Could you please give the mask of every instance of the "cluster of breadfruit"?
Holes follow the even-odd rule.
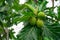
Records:
[[[36,16],[38,17],[32,17],[29,19],[29,23],[32,25],[37,25],[37,27],[43,27],[44,25],[44,21],[43,20],[45,17],[45,13],[43,12],[39,12],[39,14],[38,12]]]
[[[35,16],[36,14],[36,17],[34,17],[34,16],[29,19],[29,23],[32,25],[37,25],[37,27],[41,27],[44,26],[44,21],[43,21],[45,18],[45,13],[40,11],[39,13],[38,11],[38,7],[35,8],[28,4],[24,4],[30,9],[31,9]]]

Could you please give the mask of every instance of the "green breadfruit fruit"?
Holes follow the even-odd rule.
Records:
[[[31,17],[29,21],[31,25],[35,25],[36,21],[36,18],[35,17]]]
[[[45,25],[44,24],[43,20],[38,19],[37,22],[37,27],[41,27],[40,28]]]
[[[43,12],[39,12],[38,15],[38,17],[43,18],[45,18],[45,13]]]

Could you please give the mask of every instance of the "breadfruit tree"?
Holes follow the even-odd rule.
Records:
[[[19,0],[3,0],[1,1],[0,2],[0,40],[60,40],[60,6],[56,6],[55,8],[54,3],[54,1],[59,1],[57,0],[51,0],[52,2],[52,7],[46,7],[46,6],[48,2],[47,0],[25,0],[27,1],[23,4],[19,4]],[[16,25],[19,23],[20,23],[23,22],[24,26],[16,36],[15,38],[14,33],[16,32],[12,31],[15,29],[12,29],[14,28],[10,29],[11,26]],[[57,8],[57,13],[54,12],[54,9]]]

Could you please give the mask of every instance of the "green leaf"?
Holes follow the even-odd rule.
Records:
[[[10,8],[11,7],[5,6],[1,7],[0,8],[0,12],[8,11]]]
[[[25,4],[31,11],[32,9],[33,14],[35,12],[35,8],[31,5],[26,3]]]
[[[44,40],[54,40],[52,38],[44,37]]]
[[[16,33],[12,31],[15,29],[10,29],[9,35],[10,39],[15,39],[14,33]]]
[[[60,40],[60,25],[57,21],[56,23],[58,24],[53,25],[55,24],[47,25],[50,23],[47,23],[43,29],[44,36],[49,38],[49,40],[50,40],[54,39],[52,40]],[[52,38],[52,39],[51,39],[51,38]]]
[[[4,31],[3,27],[0,26],[0,34],[4,33]]]
[[[16,10],[16,11],[20,10],[20,7],[19,0],[14,0],[12,8]]]
[[[21,15],[20,16],[16,16],[13,18],[11,19],[13,19],[13,23],[18,23],[28,21],[30,17],[34,16],[34,14],[33,13],[29,11],[29,13],[27,12],[28,10],[26,12],[26,9],[22,10],[20,13]]]
[[[38,40],[40,35],[41,35],[41,30],[40,29],[36,27],[30,26],[30,24],[26,26],[25,26],[17,36],[17,39],[20,40]]]
[[[1,1],[1,0],[0,1],[0,6],[2,6],[4,2],[4,0]]]
[[[46,8],[46,4],[49,3],[45,0],[39,4],[38,5],[38,10],[40,11],[44,11]]]
[[[17,24],[21,22],[26,21],[31,17],[28,16],[21,16],[23,17],[19,17],[13,18],[13,23],[17,23]],[[18,18],[19,18],[19,19],[18,20]]]
[[[14,0],[6,0],[9,6],[12,6],[12,4]]]
[[[57,12],[58,10],[58,18],[60,21],[60,7],[59,5]]]

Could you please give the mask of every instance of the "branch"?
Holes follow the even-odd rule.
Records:
[[[52,1],[52,7],[54,7],[54,0],[50,0]]]
[[[5,30],[6,36],[6,40],[9,40],[9,32],[8,28],[4,28]]]
[[[53,12],[54,10],[54,0],[50,0],[52,1]]]

